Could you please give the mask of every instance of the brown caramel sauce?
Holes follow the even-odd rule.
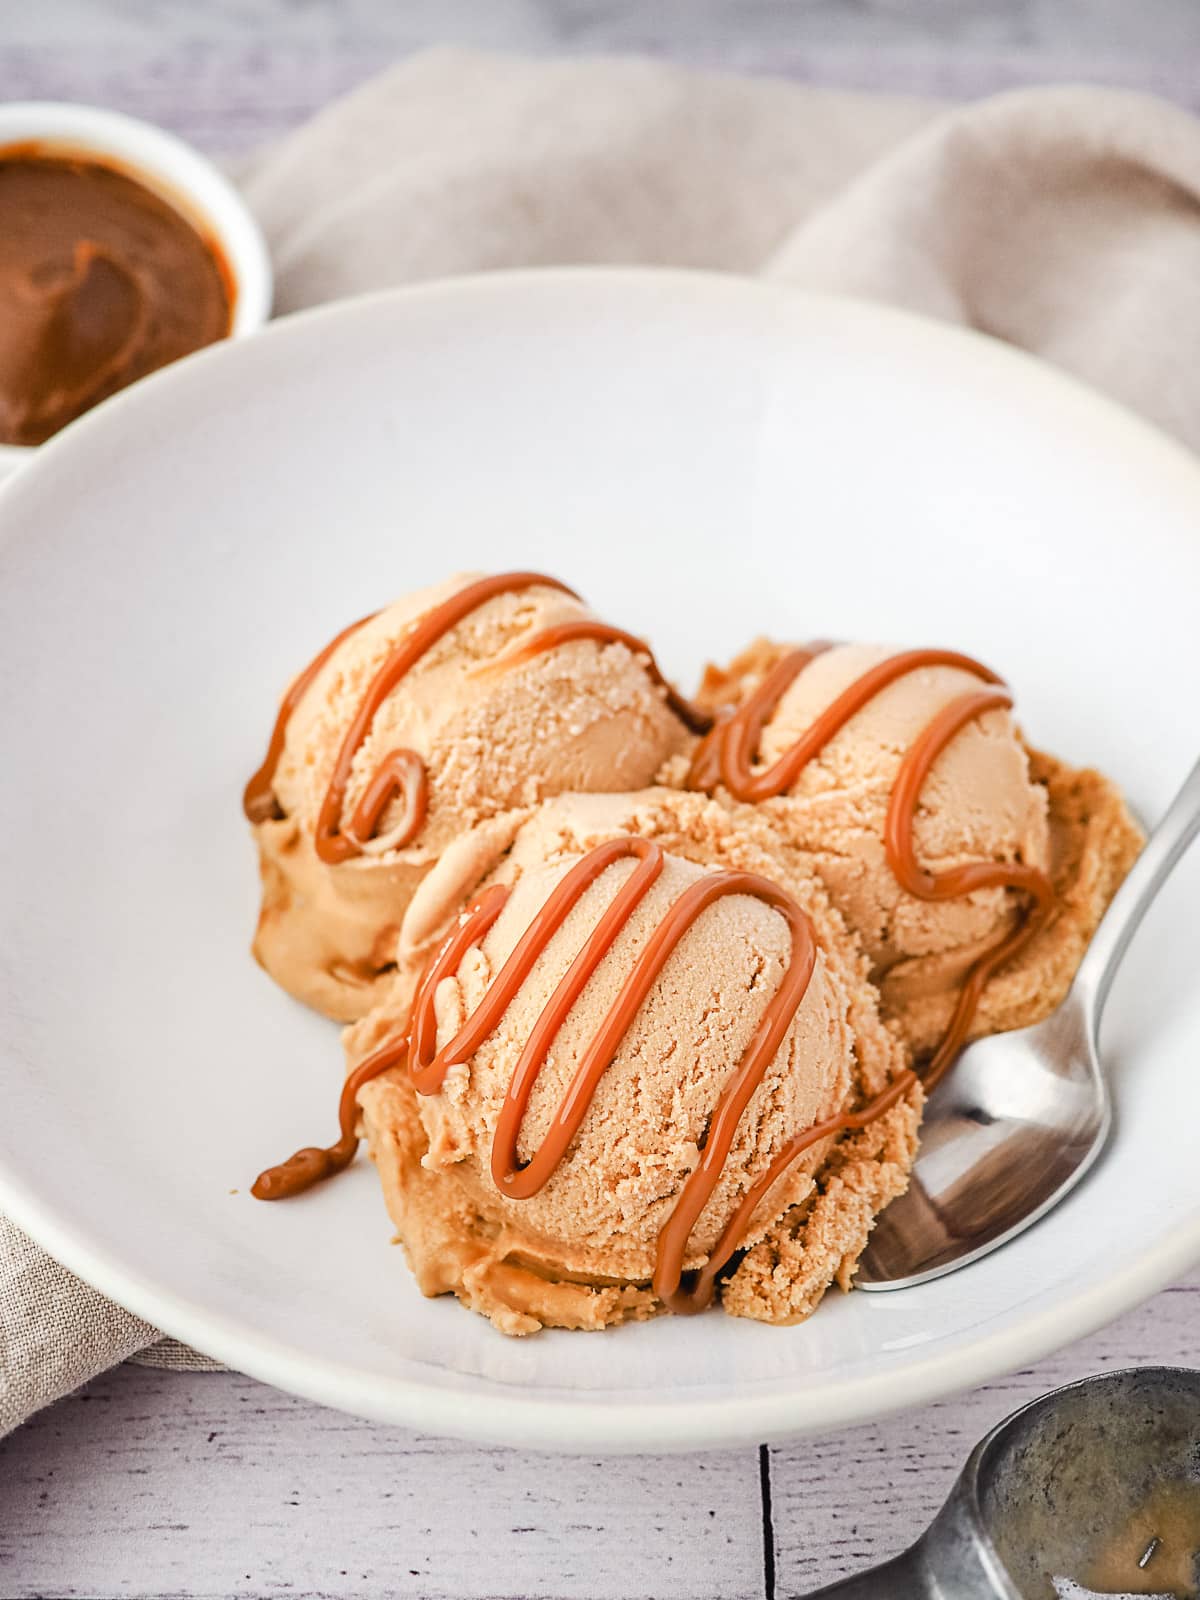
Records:
[[[159,184],[113,160],[51,141],[31,141],[0,148],[0,443],[36,446],[101,400],[176,359],[227,336],[233,324],[237,284],[212,231],[189,217],[187,200],[162,193]]]

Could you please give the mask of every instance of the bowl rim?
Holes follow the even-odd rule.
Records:
[[[0,1208],[69,1269],[146,1321],[263,1382],[357,1416],[476,1443],[561,1453],[621,1455],[748,1447],[866,1423],[939,1399],[1050,1355],[1164,1289],[1200,1263],[1200,1208],[1176,1216],[1174,1225],[1115,1271],[1011,1322],[1002,1322],[954,1351],[924,1355],[906,1367],[900,1384],[890,1372],[843,1378],[803,1397],[770,1393],[711,1398],[615,1405],[606,1398],[562,1402],[524,1389],[510,1395],[443,1390],[411,1378],[393,1376],[382,1386],[365,1378],[357,1368],[331,1360],[316,1366],[287,1342],[214,1311],[195,1297],[164,1290],[125,1259],[118,1245],[85,1238],[28,1184],[0,1165]],[[1095,418],[1119,424],[1132,452],[1152,458],[1156,469],[1200,489],[1195,456],[1161,429],[1070,375],[992,336],[873,302],[732,274],[692,269],[587,265],[482,272],[384,289],[314,307],[275,323],[251,351],[231,355],[219,344],[150,378],[160,386],[198,381],[203,364],[264,359],[279,342],[330,335],[337,322],[372,317],[398,303],[422,312],[439,303],[460,306],[482,296],[583,285],[638,285],[707,298],[756,296],[763,306],[795,301],[864,326],[902,328],[963,357],[985,358],[998,377],[1036,381],[1086,405]],[[96,408],[71,429],[111,427],[115,419]],[[133,386],[111,401],[111,409],[147,403]]]
[[[176,135],[142,119],[102,107],[64,101],[16,101],[0,105],[0,160],[7,148],[28,143],[44,145],[49,153],[93,155],[103,159],[162,197],[215,240],[234,280],[235,296],[229,338],[236,338],[258,331],[270,317],[273,294],[273,271],[266,242],[255,216],[227,176],[206,155]],[[0,480],[31,458],[39,447],[0,443]]]

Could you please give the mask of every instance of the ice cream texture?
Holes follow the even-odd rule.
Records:
[[[989,686],[964,666],[935,664],[904,672],[871,697],[797,770],[783,791],[758,800],[758,807],[823,881],[849,926],[860,935],[887,1014],[897,1019],[920,1057],[934,1050],[948,1025],[968,974],[1030,914],[1029,895],[1010,887],[992,887],[937,900],[906,893],[888,860],[888,811],[907,752],[952,704]],[[970,1036],[1025,1025],[1047,1015],[1060,1002],[1101,914],[1141,846],[1142,835],[1114,784],[1091,769],[1073,769],[1026,746],[1011,710],[1000,706],[967,719],[936,757],[913,800],[911,837],[915,857],[926,874],[939,875],[983,861],[1043,875],[1051,891],[1050,909],[1028,942],[987,979],[968,1031]],[[901,653],[894,646],[847,644],[820,648],[770,707],[758,732],[751,770],[756,777],[789,754],[849,688]],[[709,667],[697,701],[719,717],[747,704],[793,648],[760,638],[724,668]],[[678,782],[695,781],[690,761],[679,759],[671,766]],[[735,805],[719,781],[706,785]]]
[[[464,577],[406,597],[340,635],[288,690],[265,763],[246,791],[264,882],[255,954],[286,990],[349,1026],[338,1145],[305,1150],[259,1177],[254,1194],[278,1199],[344,1167],[365,1134],[390,1213],[422,1293],[452,1293],[507,1333],[598,1328],[718,1301],[726,1312],[779,1325],[808,1317],[833,1282],[847,1289],[877,1213],[908,1185],[923,1097],[917,1075],[947,1071],[963,1039],[1040,1020],[1060,1002],[1105,908],[1143,842],[1118,789],[1098,772],[1071,767],[1025,744],[1003,684],[985,667],[953,652],[854,643],[797,648],[759,639],[725,668],[710,667],[694,705],[666,686],[646,646],[600,622],[568,589],[533,573]]]
[[[884,853],[886,813],[903,755],[934,717],[956,697],[979,689],[979,681],[961,667],[936,665],[906,673],[873,697],[808,761],[784,793],[760,802],[820,874],[848,922],[859,932],[876,974],[933,956],[931,982],[951,984],[974,953],[991,941],[1019,909],[1003,889],[984,889],[958,899],[932,902],[904,893]],[[982,860],[1019,860],[1043,867],[1049,854],[1046,792],[1030,780],[1028,759],[1008,710],[988,711],[962,729],[937,759],[922,790],[912,833],[918,858],[931,872]],[[789,685],[762,728],[758,756],[764,768],[786,753],[842,692],[871,668],[898,653],[894,647],[844,643],[819,652]],[[766,644],[736,660],[726,675],[710,675],[702,698],[742,697],[781,652]]]
[[[573,905],[493,1029],[467,1058],[452,1064],[438,1093],[416,1093],[405,1069],[392,1070],[359,1091],[364,1125],[394,1222],[425,1293],[452,1291],[510,1333],[545,1325],[600,1326],[662,1309],[652,1285],[659,1239],[699,1161],[715,1108],[780,987],[792,953],[788,923],[778,910],[747,894],[731,894],[708,905],[676,944],[625,1031],[564,1156],[538,1192],[518,1200],[499,1192],[492,1169],[497,1132],[519,1059],[554,990],[636,867],[633,857],[609,865]],[[701,1267],[737,1206],[796,1134],[877,1093],[906,1069],[906,1050],[882,1022],[861,954],[822,890],[761,815],[736,815],[706,798],[659,788],[628,796],[563,796],[542,805],[491,864],[479,859],[482,884],[509,890],[500,915],[436,989],[437,1044],[446,1045],[480,1004],[526,930],[572,867],[603,841],[631,837],[658,843],[664,864],[555,1033],[521,1120],[516,1157],[527,1164],[549,1133],[577,1064],[670,906],[703,877],[734,870],[767,877],[802,905],[816,938],[816,964],[795,1015],[741,1117],[719,1177],[688,1236],[684,1269]],[[847,1283],[877,1210],[904,1187],[914,1148],[920,1093],[915,1089],[868,1129],[817,1144],[784,1170],[757,1205],[736,1245],[745,1253],[720,1290],[725,1309],[767,1321],[795,1321],[808,1314],[832,1281]],[[408,1024],[423,940],[417,938],[386,1003],[346,1034],[351,1068]],[[442,918],[426,904],[423,925],[453,925],[466,885],[447,874]]]
[[[520,815],[543,799],[567,790],[633,790],[648,784],[666,758],[682,749],[688,735],[649,663],[649,653],[621,639],[578,636],[596,617],[576,596],[537,575],[468,606],[401,674],[353,743],[353,728],[381,675],[416,631],[481,580],[471,573],[404,597],[341,637],[299,691],[283,723],[278,750],[251,809],[262,877],[262,908],[253,949],[262,966],[290,993],[338,1021],[358,1018],[383,994],[393,966],[395,937],[410,898],[444,851],[488,820]],[[348,738],[354,746],[338,808],[342,859],[322,859],[321,827]],[[540,635],[563,639],[525,656],[521,649]],[[390,771],[398,753],[417,774],[415,791],[408,770]],[[371,812],[369,830],[359,832],[355,820]]]

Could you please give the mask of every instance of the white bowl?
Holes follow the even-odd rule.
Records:
[[[249,957],[259,884],[240,799],[289,676],[349,619],[452,570],[524,568],[559,573],[613,621],[652,638],[665,671],[690,684],[706,656],[725,660],[756,633],[940,643],[975,653],[1010,677],[1028,736],[1064,758],[1108,770],[1147,820],[1159,816],[1197,753],[1200,468],[1193,458],[1111,404],[999,343],[868,305],[684,273],[581,271],[505,275],[357,300],[283,320],[252,340],[214,346],[135,385],[64,430],[0,497],[0,1208],[79,1274],[151,1322],[236,1367],[324,1402],[427,1431],[581,1451],[746,1444],[877,1417],[1036,1360],[1153,1293],[1200,1259],[1199,848],[1180,864],[1136,939],[1107,1006],[1103,1041],[1118,1111],[1113,1143],[1082,1184],[1036,1227],[966,1270],[895,1294],[833,1293],[806,1325],[774,1329],[719,1314],[510,1341],[454,1302],[422,1300],[397,1248],[369,1162],[287,1205],[260,1205],[246,1187],[265,1163],[333,1133],[342,1072],[338,1029],[283,995]]]
[[[33,142],[46,147],[46,154],[89,155],[112,163],[152,190],[217,242],[235,284],[231,338],[260,329],[270,314],[273,286],[271,262],[258,224],[237,191],[212,163],[178,138],[152,125],[113,111],[62,102],[19,102],[0,106],[0,155],[11,146]],[[37,448],[0,444],[0,479],[30,459]]]

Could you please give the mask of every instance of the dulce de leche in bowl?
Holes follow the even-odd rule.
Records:
[[[36,446],[102,400],[174,360],[263,321],[269,300],[269,268],[258,231],[236,195],[210,164],[169,136],[120,116],[73,107],[8,107],[0,116],[0,446]],[[4,136],[22,108],[39,129],[35,136],[12,140]]]

